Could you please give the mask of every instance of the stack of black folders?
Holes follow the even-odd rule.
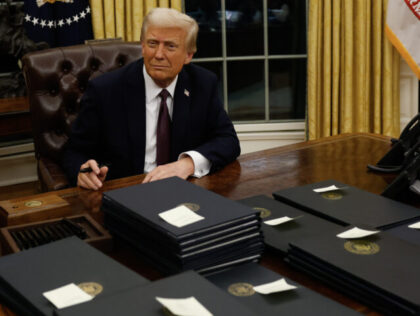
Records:
[[[171,274],[190,269],[204,274],[212,272],[245,262],[257,261],[260,257],[264,246],[261,229],[259,213],[237,202],[228,199],[179,178],[174,177],[145,184],[136,185],[104,193],[102,207],[104,213],[105,225],[114,237],[121,238],[134,247],[142,257],[150,262],[164,274]],[[168,212],[176,214],[176,219],[184,223],[184,219],[201,215],[201,220],[180,227],[160,217]]]
[[[324,219],[263,195],[259,195],[237,201],[250,207],[255,210],[260,212],[260,216],[262,221],[261,225],[264,236],[264,242],[266,246],[279,252],[284,256],[289,248],[289,243],[297,239],[308,238],[321,232],[326,231],[331,231],[342,226]],[[289,220],[277,225],[269,225],[270,221],[283,218],[289,217]]]
[[[328,180],[320,182],[281,190],[273,193],[275,199],[291,205],[304,211],[336,223],[343,226],[350,225],[363,225],[383,230],[389,229],[394,227],[420,219],[420,211],[416,208],[388,198],[359,189],[355,187],[344,184],[334,180]],[[318,193],[313,189],[327,188],[331,186],[335,186],[339,189]]]
[[[279,315],[305,316],[312,315],[333,316],[360,315],[359,313],[339,303],[328,298],[285,278],[287,283],[296,286],[296,288],[282,292],[276,292],[268,294],[262,294],[258,293],[254,290],[254,286],[270,283],[283,278],[284,277],[258,264],[253,263],[249,263],[207,277],[207,279],[246,306],[252,311],[258,315],[270,316]]]
[[[420,292],[417,288],[420,281],[420,275],[417,270],[420,265],[420,232],[407,226],[420,220],[420,209],[332,180],[297,187],[286,189],[273,193],[275,198],[301,210],[342,226],[312,234],[310,238],[306,237],[290,239],[290,246],[285,259],[295,267],[310,274],[350,296],[388,315],[420,315]],[[357,239],[340,239],[336,235],[355,227],[370,230],[378,230],[379,234]],[[314,192],[315,189],[324,189],[332,186],[336,188],[322,192]]]
[[[96,298],[91,301],[56,311],[56,316],[90,316],[94,315],[107,316],[123,315],[124,316],[132,316],[145,315],[149,316],[175,315],[157,301],[156,297],[176,299],[183,299],[193,297],[205,308],[208,313],[195,313],[181,314],[177,313],[176,315],[215,315],[229,315],[256,316],[262,314],[256,314],[225,293],[202,276],[193,271],[188,271],[156,281],[142,287],[135,288],[106,297]]]
[[[84,289],[90,294],[97,295],[97,298],[112,295],[123,290],[146,285],[149,281],[110,258],[88,244],[76,237],[71,237],[13,254],[0,257],[0,302],[8,307],[19,315],[27,316],[42,315],[53,315],[55,307],[44,297],[42,293],[73,283]]]
[[[420,293],[419,289],[420,279],[419,267],[420,263],[420,248],[416,245],[390,235],[386,232],[358,239],[342,239],[335,236],[342,231],[321,233],[311,238],[292,242],[286,259],[295,267],[330,285],[340,291],[387,315],[420,315]]]

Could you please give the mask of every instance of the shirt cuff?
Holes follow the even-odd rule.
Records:
[[[187,156],[191,157],[194,163],[194,173],[195,174],[191,175],[197,178],[200,178],[206,175],[210,172],[211,166],[211,162],[201,154],[199,152],[195,151],[186,151],[188,152],[181,153],[178,158],[178,160],[186,156]]]

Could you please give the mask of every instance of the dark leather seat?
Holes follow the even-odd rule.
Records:
[[[64,145],[67,141],[71,130],[71,125],[77,116],[80,106],[80,100],[90,79],[123,66],[141,57],[141,45],[137,42],[108,42],[56,48],[30,53],[23,57],[23,71],[28,92],[35,150],[37,161],[37,170],[42,190],[49,191],[62,189],[69,186],[66,176],[59,165]]]

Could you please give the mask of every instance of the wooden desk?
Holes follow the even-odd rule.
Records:
[[[281,189],[330,179],[334,179],[353,186],[375,193],[381,193],[388,183],[392,180],[393,176],[376,174],[368,172],[366,166],[369,163],[375,164],[390,148],[390,141],[388,137],[369,134],[343,135],[281,147],[244,155],[230,165],[216,173],[199,179],[192,179],[191,182],[227,197],[235,200],[259,194],[271,195],[272,192]],[[100,206],[103,191],[140,183],[145,175],[140,175],[106,182],[102,191],[95,192],[74,188],[32,196],[35,197],[57,194],[71,204],[68,208],[69,213],[74,214],[87,211],[98,220],[102,221]],[[263,254],[261,264],[367,315],[380,315],[367,307],[292,269],[284,263],[281,257],[276,252],[268,251]],[[134,270],[151,279],[156,279],[160,277],[159,273],[138,258],[131,249],[124,245],[118,243],[115,250],[110,255]],[[0,316],[9,314],[2,314],[0,309]]]

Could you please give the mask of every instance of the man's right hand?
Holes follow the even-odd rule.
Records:
[[[97,190],[102,187],[103,183],[105,180],[108,170],[107,166],[100,167],[99,169],[98,164],[95,160],[91,159],[81,165],[80,170],[86,168],[90,168],[93,170],[90,172],[79,172],[77,180],[77,185],[84,188],[88,189]]]

